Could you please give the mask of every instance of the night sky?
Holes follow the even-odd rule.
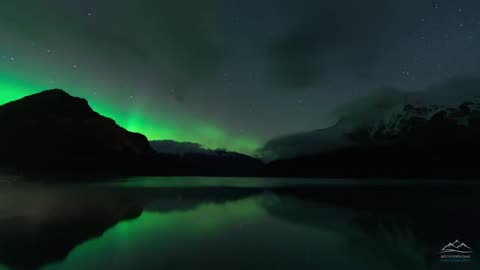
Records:
[[[145,134],[150,139],[167,139],[196,142],[211,148],[223,148],[250,153],[275,136],[327,127],[337,121],[334,112],[338,106],[382,88],[394,88],[403,91],[419,91],[454,78],[480,75],[480,0],[364,0],[295,0],[86,0],[12,0],[0,2],[0,104],[46,89],[61,88],[73,95],[87,98],[95,110],[114,119],[127,129]]]

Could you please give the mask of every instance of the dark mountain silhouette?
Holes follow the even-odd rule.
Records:
[[[343,177],[462,177],[479,176],[474,157],[480,150],[480,103],[475,101],[452,106],[406,104],[386,113],[380,113],[373,118],[360,122],[345,118],[330,128],[284,137],[270,141],[261,151],[276,153],[275,159],[265,167],[261,161],[246,155],[222,150],[210,150],[194,143],[180,143],[172,141],[157,141],[149,142],[145,136],[130,132],[119,126],[111,119],[104,117],[93,111],[84,99],[73,97],[60,89],[46,91],[0,106],[0,168],[4,171],[33,173],[82,175],[87,174],[128,175],[153,175],[270,176]]]
[[[183,174],[212,175],[245,175],[252,176],[259,172],[263,165],[263,163],[259,160],[243,154],[219,149],[215,150],[212,150],[204,148],[199,144],[188,142],[179,142],[168,140],[162,141],[151,141],[150,144],[154,150],[161,154],[168,154],[177,156],[183,168],[182,170]]]
[[[402,107],[395,113],[377,118],[371,121],[366,121],[345,127],[342,122],[331,128],[304,134],[298,136],[292,135],[288,139],[306,148],[311,141],[320,141],[331,134],[333,130],[337,132],[343,131],[340,137],[341,141],[336,148],[328,148],[314,152],[297,152],[297,155],[290,154],[279,158],[268,165],[268,173],[281,176],[327,176],[358,177],[363,176],[374,177],[462,177],[479,176],[480,172],[477,168],[475,156],[480,152],[480,105],[476,102],[465,102],[455,107],[434,105],[422,106],[407,104]],[[285,143],[280,140],[267,143],[267,149],[280,149]],[[312,146],[313,149],[319,149],[318,146]],[[308,137],[309,141],[302,138]]]
[[[145,136],[127,131],[119,126],[111,119],[102,116],[92,110],[85,99],[73,97],[61,90],[55,89],[38,93],[0,106],[0,120],[1,124],[0,141],[1,161],[4,166],[25,171],[49,171],[53,170],[76,171],[102,171],[117,170],[121,171],[140,166],[144,161],[152,158],[154,152],[150,147]]]
[[[201,145],[197,143],[187,142],[179,142],[171,140],[153,140],[155,141],[150,141],[150,145],[156,152],[161,153],[167,154],[182,155],[190,153],[202,153],[206,154],[214,152],[213,151],[205,148]]]
[[[114,120],[104,117],[92,110],[85,99],[73,97],[62,90],[56,89],[41,92],[0,106],[0,170],[5,171],[48,174],[71,174],[76,175],[91,174],[124,175],[244,175],[251,174],[262,165],[260,161],[245,155],[227,152],[213,152],[181,154],[164,152],[160,153],[153,150],[146,137],[140,134],[130,132],[116,124]]]

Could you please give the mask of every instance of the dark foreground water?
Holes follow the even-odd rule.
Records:
[[[137,178],[116,182],[90,182],[86,184],[58,184],[14,182],[7,178],[0,179],[0,269],[106,269],[233,269],[356,269],[409,269],[480,269],[480,195],[480,185],[471,182],[435,181],[339,180],[209,178]],[[472,248],[459,247],[463,253],[455,252],[440,253],[443,247],[457,240]]]

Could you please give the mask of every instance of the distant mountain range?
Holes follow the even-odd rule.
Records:
[[[361,109],[345,115],[332,127],[276,138],[266,143],[259,153],[268,163],[243,154],[221,150],[210,150],[192,142],[158,141],[148,141],[144,135],[130,132],[119,126],[111,119],[104,117],[93,111],[86,100],[72,96],[61,90],[56,89],[46,91],[0,106],[0,171],[14,173],[77,174],[138,175],[193,175],[319,177],[465,177],[480,176],[475,156],[480,152],[480,102],[476,99],[450,104],[411,102],[400,95],[388,95],[388,100],[381,98]]]
[[[244,175],[253,174],[252,170],[256,170],[262,165],[261,161],[248,156],[234,153],[209,152],[175,153],[168,150],[164,151],[155,151],[146,137],[140,134],[130,132],[119,126],[111,119],[102,116],[92,110],[85,99],[73,97],[62,90],[55,89],[38,93],[6,104],[0,107],[0,167],[3,171],[56,174],[98,174],[139,175]],[[152,146],[159,143],[152,142]]]
[[[377,143],[392,143],[394,137],[402,136],[414,128],[418,128],[424,123],[424,129],[432,128],[428,123],[444,120],[453,119],[464,126],[468,125],[464,131],[468,133],[475,129],[475,120],[478,116],[480,100],[480,78],[458,78],[433,86],[422,91],[410,92],[387,88],[378,89],[371,94],[362,98],[356,99],[338,107],[334,112],[334,117],[338,120],[336,124],[329,127],[306,132],[287,135],[270,140],[260,150],[262,156],[269,160],[284,159],[335,151],[351,147],[369,145]],[[438,140],[442,133],[433,131],[429,139]],[[423,138],[410,138],[414,141],[418,141]]]
[[[377,117],[364,119],[359,122],[353,122],[348,119],[341,119],[335,126],[321,130],[283,137],[268,142],[262,151],[266,156],[274,156],[274,161],[269,164],[269,172],[279,175],[300,176],[362,176],[409,177],[416,176],[420,177],[433,176],[439,177],[454,176],[469,176],[480,175],[476,168],[476,156],[480,150],[480,104],[477,100],[462,103],[455,107],[440,105],[426,105],[422,106],[409,104],[402,105],[387,113],[381,112]]]
[[[208,149],[199,144],[190,142],[179,142],[171,140],[157,140],[153,141],[150,141],[150,145],[156,152],[164,154],[171,154],[180,156],[184,157],[190,155],[199,155],[212,156],[235,159],[236,158],[246,158],[249,156],[242,154],[238,153],[221,149],[217,149],[213,150],[212,149]]]
[[[150,145],[153,149],[159,153],[179,155],[183,155],[191,153],[212,154],[214,151],[205,148],[201,145],[197,143],[187,142],[179,142],[171,140],[153,140],[155,141],[150,141]]]
[[[179,142],[168,140],[162,141],[151,141],[149,145],[158,153],[164,155],[173,155],[179,162],[179,168],[175,174],[214,175],[256,175],[260,173],[264,165],[262,161],[244,154],[222,150],[212,150],[204,148],[199,144],[188,142]]]

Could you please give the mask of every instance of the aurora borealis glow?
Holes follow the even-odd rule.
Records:
[[[198,0],[88,0],[82,1],[60,0],[0,1],[0,104],[47,89],[60,88],[75,96],[86,98],[94,109],[129,130],[142,133],[152,140],[166,139],[195,142],[210,148],[222,148],[252,154],[267,141],[278,136],[327,127],[335,123],[339,117],[332,113],[341,105],[385,87],[409,91],[418,91],[453,77],[480,76],[480,37],[480,2],[465,0],[454,1],[380,0],[358,1],[351,0],[333,1],[248,0],[242,1]]]
[[[112,118],[120,125],[131,131],[142,133],[152,140],[157,139],[170,139],[180,141],[187,141],[198,142],[210,148],[222,148],[247,153],[253,153],[259,146],[259,142],[253,138],[237,136],[230,134],[225,130],[206,120],[202,121],[195,119],[176,117],[167,117],[163,119],[159,117],[153,117],[143,111],[141,107],[133,106],[127,110],[121,109],[116,105],[106,99],[102,100],[95,97],[96,94],[84,94],[72,87],[69,91],[72,95],[77,95],[85,98],[89,101],[92,108],[101,114]],[[15,100],[27,95],[33,94],[39,91],[31,89],[49,89],[48,84],[44,84],[32,82],[26,82],[19,78],[5,76],[5,74],[0,74],[0,90],[2,94],[0,97],[0,104]]]

